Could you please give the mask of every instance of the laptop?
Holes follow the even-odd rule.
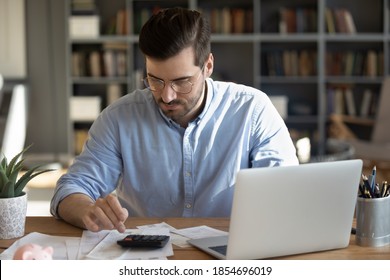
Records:
[[[187,241],[192,245],[220,259],[261,259],[348,247],[349,243],[354,212],[362,169],[362,161],[358,159],[329,162],[311,163],[294,166],[246,169],[239,171],[236,178],[229,232],[227,236],[194,239]]]

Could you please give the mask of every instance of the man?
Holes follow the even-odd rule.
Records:
[[[229,216],[231,211],[233,190],[236,173],[244,168],[267,167],[298,164],[294,147],[285,124],[266,95],[257,89],[238,84],[213,81],[210,77],[213,71],[214,61],[210,48],[210,27],[199,12],[178,8],[173,8],[160,11],[151,17],[141,30],[139,41],[140,48],[144,54],[146,66],[145,89],[132,92],[105,109],[91,127],[84,150],[77,158],[66,174],[59,180],[50,206],[53,215],[77,226],[94,231],[116,228],[120,232],[126,230],[123,223],[128,216],[152,216],[156,217]],[[111,194],[115,189],[117,197]]]

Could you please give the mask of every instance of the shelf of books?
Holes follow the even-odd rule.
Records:
[[[213,78],[247,84],[260,89],[268,94],[285,120],[293,136],[298,138],[306,136],[320,145],[318,152],[324,153],[325,142],[328,136],[327,127],[330,115],[338,114],[353,122],[369,124],[375,117],[375,108],[380,99],[379,92],[383,77],[389,74],[390,58],[389,43],[390,39],[389,0],[301,0],[297,1],[281,0],[175,0],[167,1],[115,0],[111,1],[97,0],[68,0],[68,49],[70,106],[77,108],[90,103],[91,112],[83,117],[71,108],[71,124],[77,139],[81,139],[99,112],[116,99],[142,85],[140,81],[144,72],[144,59],[138,48],[138,36],[141,26],[153,13],[162,8],[179,6],[197,9],[203,12],[209,20],[212,30],[212,49],[215,59]],[[83,144],[75,144],[75,154],[79,153]],[[369,138],[370,130],[362,137]]]
[[[388,29],[385,24],[388,20],[388,1],[377,0],[368,2],[359,0],[359,6],[353,1],[326,1],[325,20],[326,37],[324,58],[325,74],[324,92],[326,96],[326,116],[331,119],[336,117],[340,119],[360,138],[369,140],[374,127],[377,108],[380,101],[380,91],[383,78],[389,74],[389,69],[385,63],[388,59]],[[374,16],[367,17],[367,12]],[[330,136],[337,137],[337,136],[330,132]]]

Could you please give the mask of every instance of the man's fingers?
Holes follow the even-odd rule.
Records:
[[[85,228],[93,232],[97,232],[103,229],[108,229],[103,226],[103,224],[99,219],[96,211],[97,211],[98,208],[94,206],[92,208],[87,215],[83,217],[83,221]]]
[[[124,232],[126,228],[123,222],[127,219],[127,210],[123,210],[117,198],[112,195],[110,195],[105,198],[101,198],[96,201],[96,206],[103,212],[97,211],[97,218],[102,222],[104,227],[111,227],[108,229],[116,228],[120,232]],[[111,223],[109,225],[108,221]]]
[[[116,229],[121,233],[125,232],[126,228],[124,224],[124,222],[127,218],[128,217],[128,213],[127,209],[122,208],[119,201],[116,196],[112,195],[107,195],[106,200],[113,212],[115,216],[116,221],[113,221]]]
[[[115,214],[117,218],[120,222],[124,222],[127,218],[128,217],[128,213],[127,209],[123,208],[122,207],[119,201],[116,196],[112,195],[108,195],[106,198],[106,200],[112,210]]]

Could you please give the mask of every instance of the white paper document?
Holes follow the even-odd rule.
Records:
[[[206,238],[207,237],[220,236],[227,235],[228,233],[224,231],[213,228],[203,225],[204,226],[199,226],[187,228],[172,231],[175,233],[186,237],[190,239]]]
[[[162,248],[123,248],[117,244],[117,240],[123,239],[126,235],[133,234],[169,235],[169,230],[166,228],[158,228],[160,229],[152,228],[147,228],[143,229],[133,229],[128,230],[124,233],[120,233],[117,231],[110,231],[105,238],[98,243],[95,248],[86,255],[86,259],[110,259],[114,260],[123,259],[158,259],[165,258],[173,255],[173,251],[171,242],[169,242]]]
[[[168,224],[164,222],[160,222],[162,223],[144,225],[142,226],[137,226],[137,228],[142,229],[168,229],[170,232],[170,239],[171,243],[177,246],[182,248],[186,248],[191,247],[191,245],[187,243],[188,238],[184,236],[174,233],[176,230],[177,229]]]
[[[229,234],[227,232],[216,229],[210,227],[205,225],[177,230],[177,229],[166,223],[162,222],[163,223],[145,225],[136,227],[140,229],[153,228],[155,229],[160,228],[165,228],[170,230],[171,236],[171,240],[172,244],[182,248],[187,248],[192,246],[186,240],[192,239],[216,236],[225,235]]]
[[[22,238],[16,241],[7,249],[0,255],[0,259],[6,260],[13,259],[13,255],[19,247],[29,243],[34,243],[43,247],[51,246],[54,250],[53,255],[53,259],[60,260],[65,260],[70,259],[68,255],[74,256],[74,252],[77,252],[79,246],[80,238],[78,237],[54,236],[43,234],[37,232],[33,232],[28,234]]]
[[[98,232],[92,232],[88,230],[84,230],[80,241],[80,245],[77,252],[76,259],[85,259],[87,254],[92,250],[94,249],[96,245],[100,243],[109,233],[111,231],[107,230],[103,230]]]
[[[0,255],[0,260],[5,260],[12,259],[15,252],[20,246],[30,243],[34,243],[44,247],[50,246],[54,248],[53,259],[58,260],[108,259],[165,259],[173,254],[172,244],[181,247],[190,247],[186,240],[190,239],[222,235],[226,235],[227,232],[215,229],[204,225],[200,226],[182,229],[176,229],[168,224],[163,223],[153,224],[140,226],[136,229],[127,229],[125,233],[120,233],[116,230],[105,230],[98,232],[93,232],[86,230],[83,231],[82,237],[54,236],[36,232],[30,233],[15,242]],[[123,248],[117,244],[117,241],[124,238],[129,234],[162,235],[170,235],[170,241],[162,248]]]

